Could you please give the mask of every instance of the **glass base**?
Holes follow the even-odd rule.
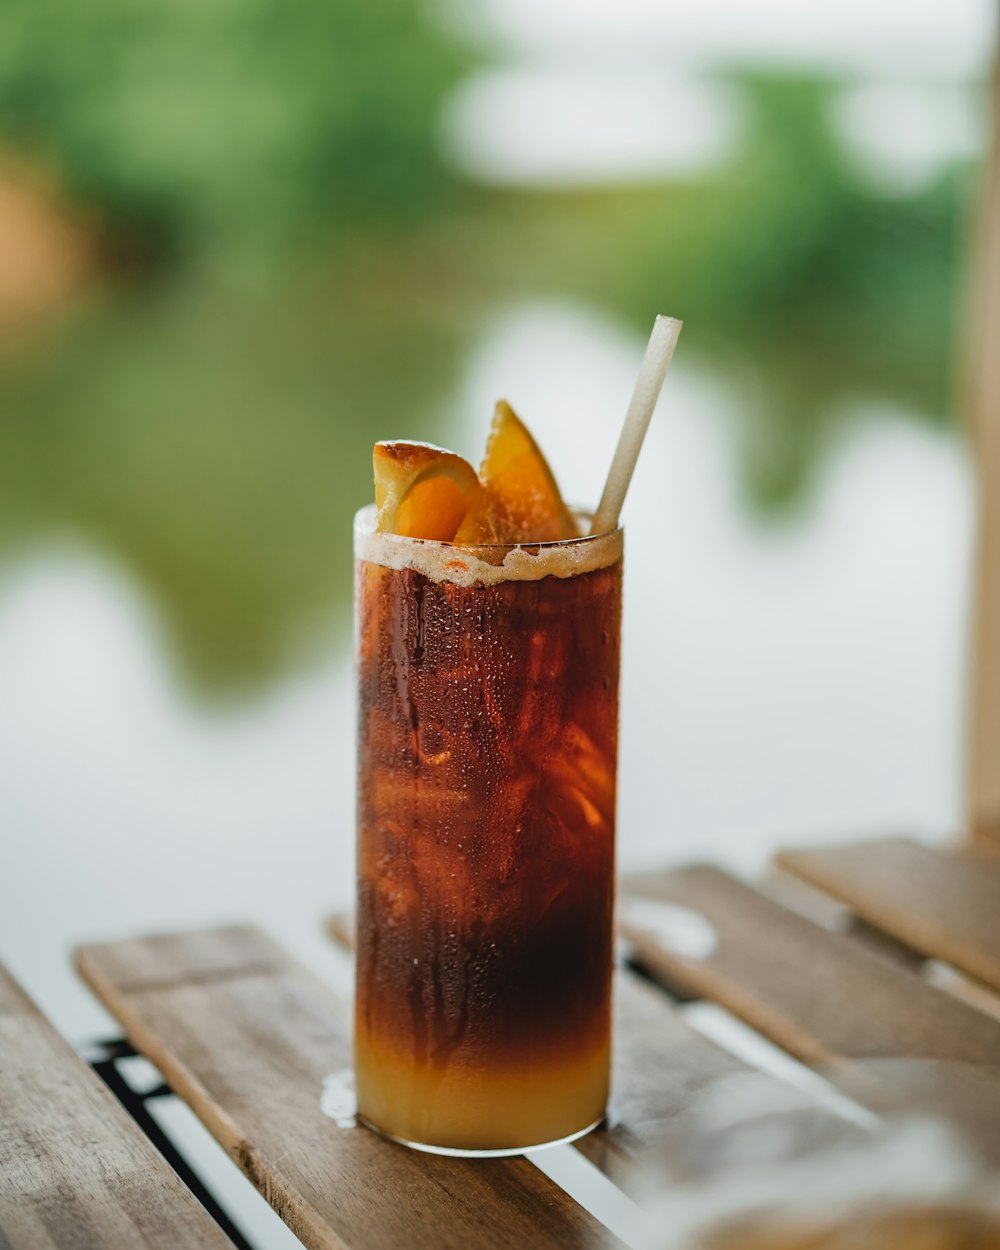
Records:
[[[389,1133],[369,1121],[359,1114],[358,1121],[384,1138],[418,1151],[446,1156],[468,1158],[489,1158],[517,1156],[571,1143],[585,1136],[603,1123],[604,1117],[600,1118],[583,1128],[560,1138],[527,1145],[495,1149],[471,1149],[450,1147],[409,1140]]]

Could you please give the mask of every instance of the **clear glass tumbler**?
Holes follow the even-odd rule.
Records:
[[[377,533],[371,506],[355,518],[356,616],[359,732],[357,960],[355,1064],[359,1114],[368,1125],[409,1145],[450,1153],[505,1154],[572,1139],[591,1129],[604,1115],[609,1083],[615,802],[622,569],[622,532],[538,545],[471,548]]]

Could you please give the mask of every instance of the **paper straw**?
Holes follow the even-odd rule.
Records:
[[[591,534],[607,533],[617,527],[619,517],[645,435],[671,361],[683,323],[675,318],[657,315],[642,363],[601,499],[591,527]]]

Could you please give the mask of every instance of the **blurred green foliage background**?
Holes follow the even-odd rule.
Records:
[[[445,97],[487,54],[459,46],[409,1],[215,0],[151,6],[132,0],[7,0],[0,13],[0,181],[44,186],[86,241],[88,278],[41,315],[0,319],[0,560],[69,531],[123,560],[157,605],[186,679],[204,695],[224,696],[262,683],[348,626],[350,515],[367,498],[370,443],[383,436],[448,439],[446,402],[471,347],[496,312],[533,297],[581,300],[645,332],[653,310],[684,310],[686,356],[740,390],[746,495],[761,509],[790,508],[802,495],[840,413],[852,399],[883,400],[935,420],[950,420],[953,320],[973,175],[956,162],[914,196],[880,194],[860,182],[830,130],[830,104],[842,84],[832,78],[741,72],[725,75],[742,102],[745,136],[730,160],[699,179],[577,189],[505,189],[469,184],[443,162],[435,135]]]

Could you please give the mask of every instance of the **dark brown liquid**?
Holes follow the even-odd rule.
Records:
[[[609,1045],[615,783],[622,563],[578,576],[465,587],[359,561],[357,568],[359,683],[359,854],[356,1046],[360,1111],[372,1122],[398,1137],[472,1150],[528,1145],[583,1129],[603,1114]]]

